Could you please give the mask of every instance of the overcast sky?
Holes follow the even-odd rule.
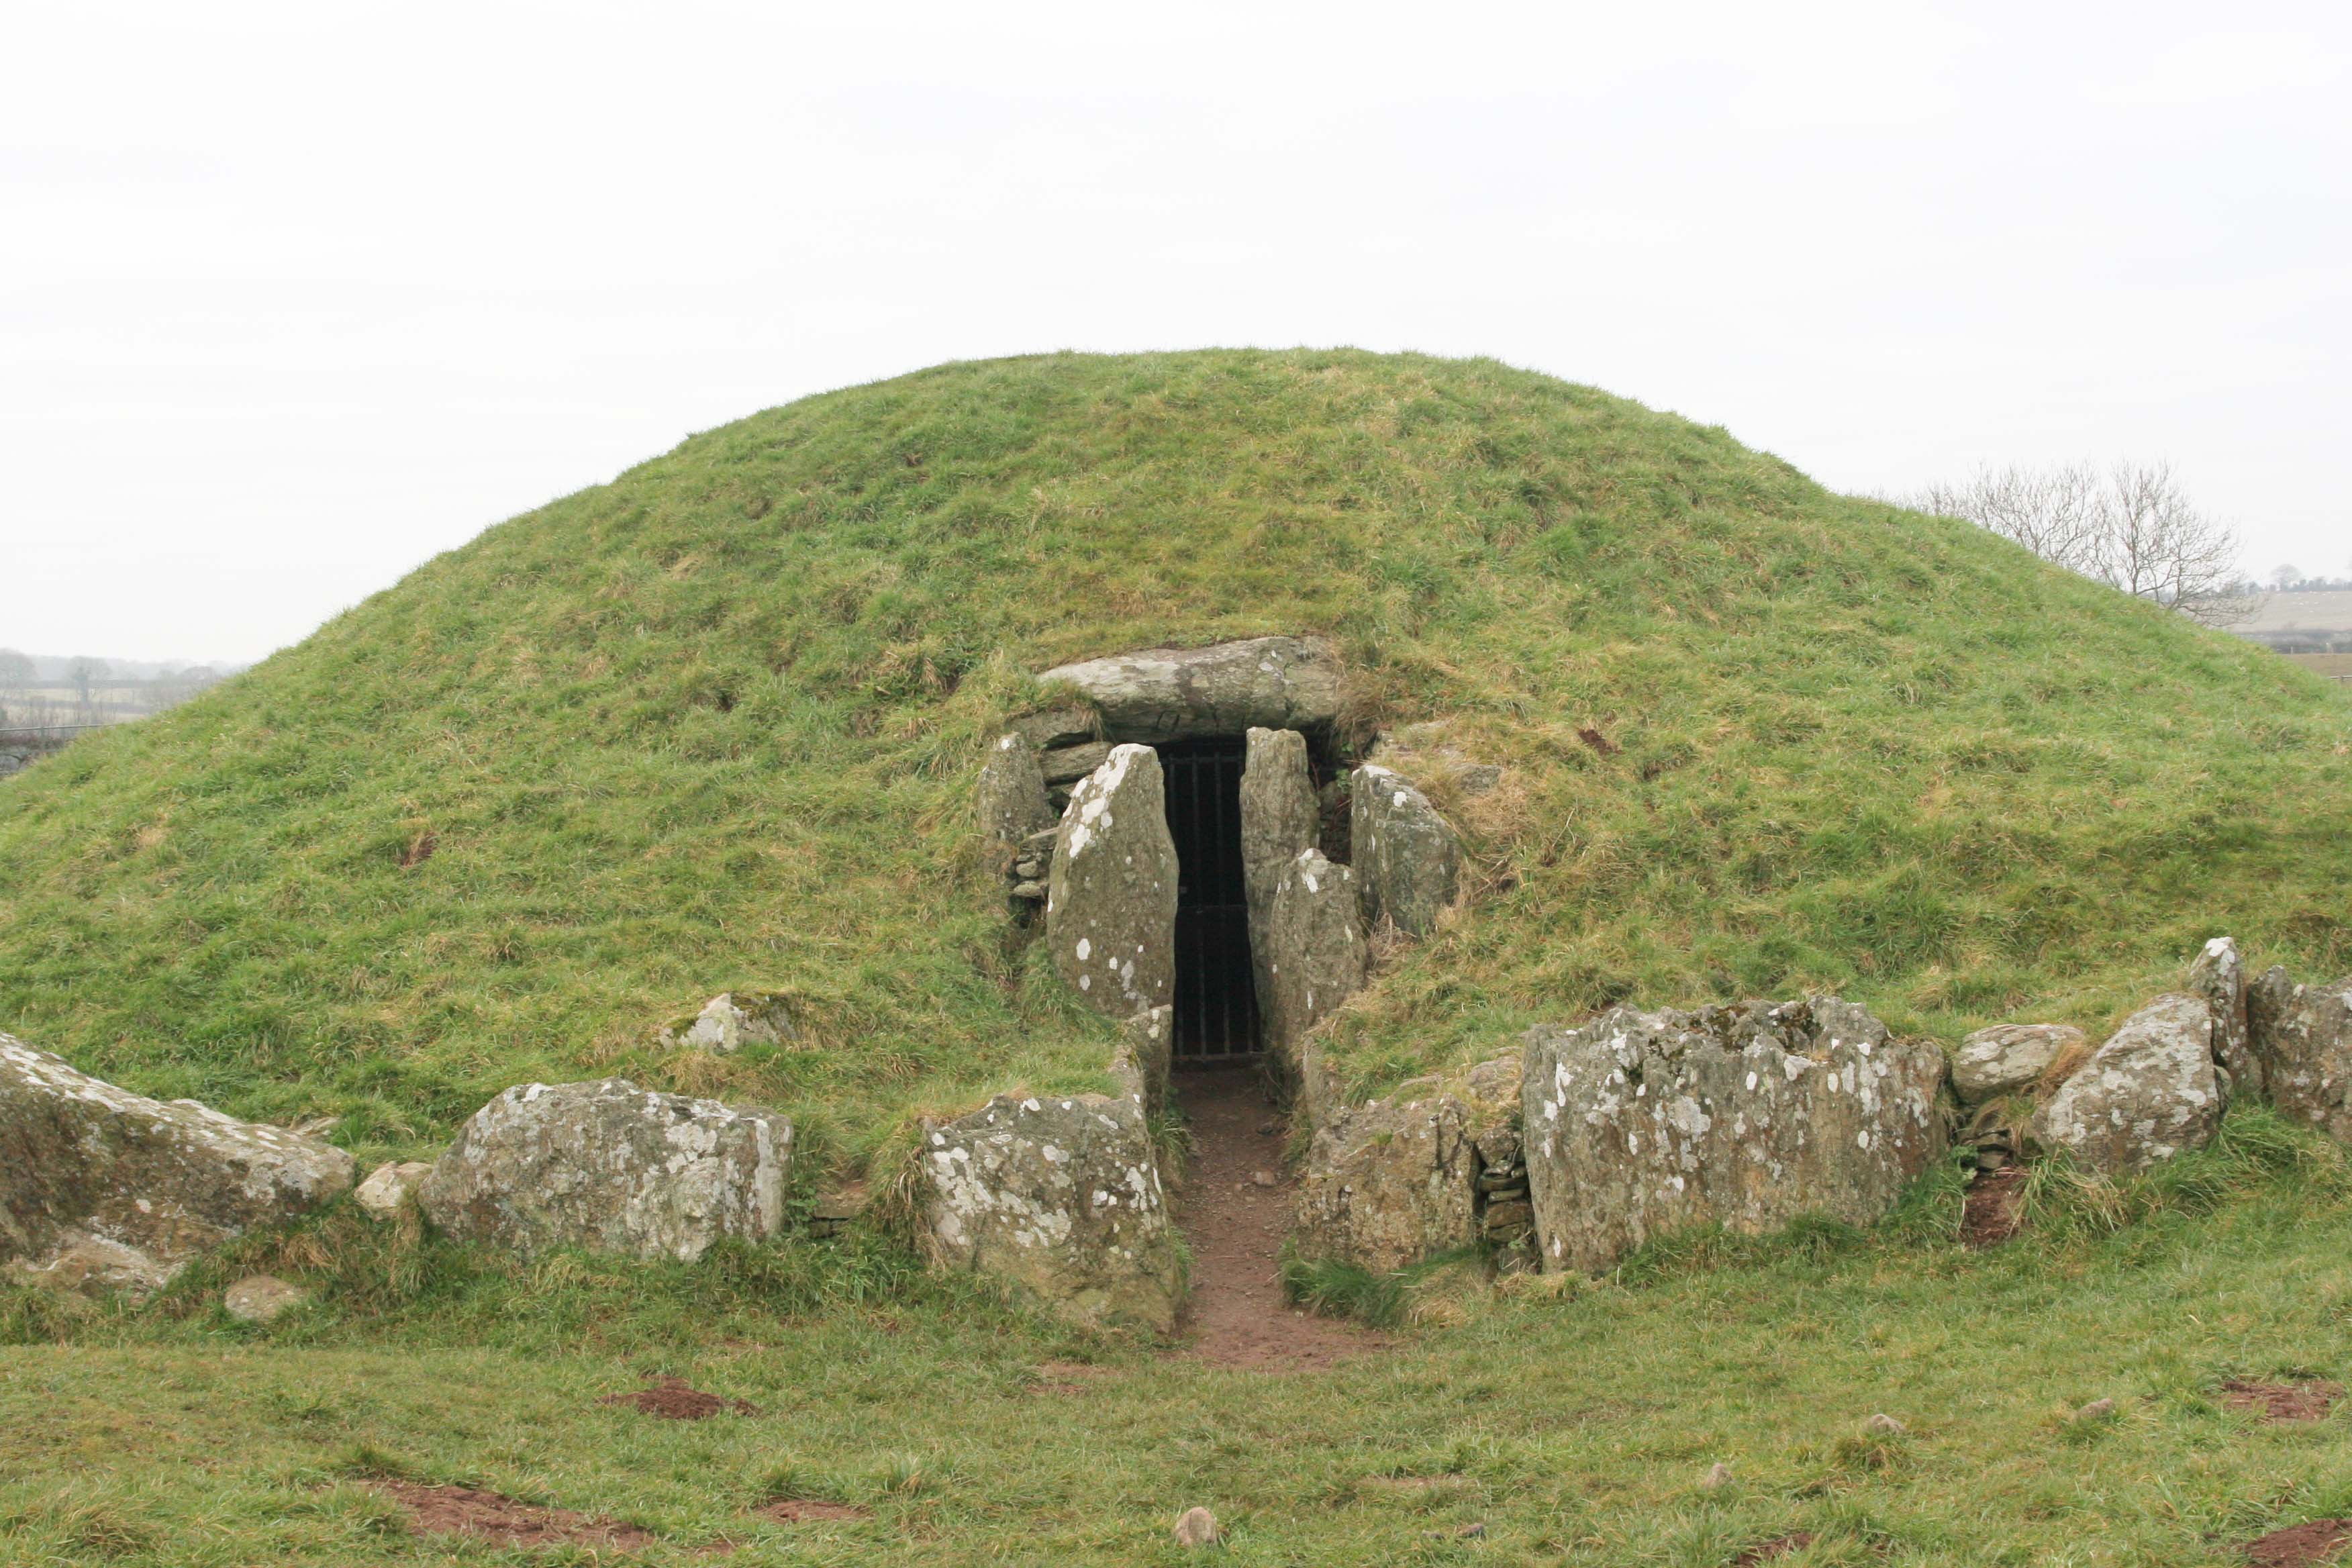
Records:
[[[1312,344],[1489,354],[1721,425],[1839,488],[1898,490],[1990,460],[2169,458],[2193,495],[2244,529],[2251,569],[2352,570],[2352,8],[2331,5],[1823,5],[1436,6],[904,5],[104,4],[12,7],[0,89],[0,643],[40,652],[244,661],[262,655],[484,527],[762,406],[950,359],[1050,350]]]

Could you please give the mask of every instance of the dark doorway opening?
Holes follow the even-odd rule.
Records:
[[[1239,786],[1245,758],[1244,740],[1239,736],[1164,743],[1158,748],[1164,776],[1167,816],[1181,874],[1175,931],[1174,1058],[1186,1066],[1232,1061],[1255,1057],[1259,1050],[1259,1025],[1249,939],[1241,843]]]

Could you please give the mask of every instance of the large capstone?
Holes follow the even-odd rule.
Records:
[[[2280,1111],[2319,1127],[2339,1141],[2352,1142],[2352,976],[2326,984],[2295,984],[2283,969],[2273,968],[2255,984],[2252,1000],[2252,1049],[2261,1066],[2269,1092]]]
[[[1368,926],[1377,925],[1384,917],[1407,934],[1425,934],[1461,891],[1462,853],[1458,835],[1420,790],[1389,768],[1370,764],[1356,769],[1351,783],[1351,862],[1357,872]]]
[[[47,1280],[142,1290],[160,1285],[187,1259],[247,1230],[295,1217],[352,1185],[354,1162],[344,1151],[278,1127],[237,1121],[191,1100],[159,1102],[87,1076],[55,1056],[0,1034],[0,1257]]]
[[[1103,765],[1078,784],[1062,817],[1051,868],[1047,909],[1048,938],[1056,972],[1095,1008],[1118,1019],[1171,1002],[1173,989],[1174,933],[1180,879],[1173,844],[1166,823],[1162,774],[1157,754],[1146,745],[1124,744],[1116,747]]]
[[[1622,1007],[1580,1028],[1539,1026],[1527,1034],[1521,1096],[1530,1192],[1545,1268],[1601,1272],[1649,1240],[1686,1227],[1717,1225],[1750,1235],[1776,1230],[1808,1214],[1864,1225],[1883,1217],[1945,1148],[1948,1131],[1940,1099],[1945,1057],[1932,1042],[1896,1039],[1866,1010],[1830,996],[1779,1005],[1759,1003],[1652,1014]]]
[[[2126,1020],[2044,1104],[2029,1123],[2029,1137],[2044,1149],[2065,1152],[2081,1167],[2105,1175],[2140,1170],[2210,1141],[2221,1120],[2224,1100],[2213,1057],[2214,1022],[2211,1010],[2202,997],[2177,994],[2160,996]]]
[[[1310,1029],[1336,1010],[1363,984],[1370,959],[1353,869],[1328,862],[1318,849],[1302,850],[1280,873],[1263,929],[1253,933],[1255,944],[1265,959],[1265,978],[1258,994],[1265,1044],[1280,1060],[1295,1068],[1298,1047]]]
[[[978,803],[979,824],[992,860],[991,869],[1001,875],[1010,867],[1026,839],[1055,826],[1055,815],[1047,800],[1046,784],[1036,752],[1026,738],[1017,732],[1006,732],[992,743],[980,774]]]
[[[1340,711],[1344,695],[1343,672],[1326,647],[1312,638],[1268,637],[1189,649],[1150,648],[1056,667],[1039,673],[1040,683],[1066,682],[1076,687],[1099,712],[1103,733],[1110,740],[1150,743],[1242,733],[1253,727],[1318,731],[1329,728]]]
[[[2188,989],[2206,1001],[2213,1019],[2212,1055],[2227,1077],[2225,1094],[2261,1094],[2264,1089],[2263,1070],[2251,1049],[2247,974],[2242,956],[2232,938],[2221,935],[2208,942],[2189,969]]]
[[[1377,1100],[1339,1112],[1315,1134],[1300,1185],[1294,1243],[1306,1258],[1340,1261],[1377,1273],[1401,1269],[1443,1249],[1472,1244],[1478,1237],[1475,1209],[1480,1164],[1463,1103],[1431,1085],[1424,1095],[1406,1090],[1390,1100]]]
[[[427,1217],[452,1237],[507,1247],[527,1254],[576,1247],[648,1258],[695,1259],[722,1237],[763,1241],[780,1233],[793,1133],[792,1121],[780,1112],[646,1090],[621,1079],[554,1086],[535,1083],[509,1089],[474,1113],[416,1193]]]
[[[1133,1323],[1165,1332],[1172,1328],[1182,1298],[1183,1268],[1141,1107],[1133,1100],[1090,1094],[1053,1098],[1003,1095],[971,1115],[924,1130],[921,1169],[926,1179],[923,1216],[932,1248],[943,1266],[989,1275],[1033,1299],[1060,1318],[1091,1326]]]

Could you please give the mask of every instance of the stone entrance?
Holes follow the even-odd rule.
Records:
[[[1242,775],[1245,752],[1242,736],[1171,742],[1158,747],[1164,778],[1167,820],[1178,866],[1179,894],[1174,932],[1174,1058],[1180,1066],[1209,1065],[1254,1058],[1261,1049],[1258,1006],[1253,972],[1249,906],[1244,879]]]

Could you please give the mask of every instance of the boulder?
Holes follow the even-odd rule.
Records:
[[[1141,1107],[1132,1100],[1094,1094],[1049,1099],[1003,1095],[966,1117],[924,1128],[922,1216],[934,1255],[945,1268],[985,1274],[1016,1289],[1064,1320],[1091,1326],[1127,1324],[1170,1331],[1183,1296],[1183,1268]]]
[[[1343,1111],[1315,1134],[1300,1184],[1294,1241],[1303,1257],[1343,1262],[1376,1273],[1399,1270],[1448,1247],[1469,1245],[1478,1238],[1475,1207],[1478,1161],[1463,1103],[1430,1084],[1418,1095],[1409,1087],[1389,1100],[1377,1100]]]
[[[1147,1120],[1162,1115],[1168,1104],[1172,1059],[1173,1007],[1165,1005],[1135,1014],[1121,1024],[1111,1071],[1126,1094],[1142,1109]]]
[[[223,1296],[223,1307],[229,1316],[242,1321],[257,1324],[270,1323],[285,1313],[310,1301],[309,1291],[274,1276],[259,1275],[240,1279],[227,1288]]]
[[[2210,1141],[2221,1120],[2224,1098],[2213,1058],[2214,1019],[2202,997],[2177,994],[2160,996],[2131,1016],[2039,1110],[2028,1126],[2029,1136],[2044,1149],[2063,1151],[2085,1169],[2106,1175],[2136,1171]]]
[[[1376,926],[1384,916],[1406,934],[1423,934],[1433,929],[1440,912],[1453,902],[1460,892],[1463,857],[1458,835],[1419,790],[1389,768],[1368,764],[1354,771],[1351,791],[1351,858],[1362,893],[1366,927]]]
[[[1289,1068],[1297,1067],[1299,1043],[1315,1025],[1336,1010],[1363,984],[1370,959],[1353,868],[1331,864],[1317,849],[1300,851],[1277,879],[1266,919],[1253,934],[1254,945],[1264,954],[1265,975],[1258,994],[1264,1043]]]
[[[152,1289],[191,1257],[251,1228],[293,1218],[351,1186],[354,1169],[352,1157],[340,1149],[277,1127],[237,1121],[191,1100],[159,1102],[82,1074],[60,1058],[0,1034],[0,1256],[52,1282]]]
[[[551,1086],[537,1083],[509,1089],[475,1113],[422,1183],[417,1196],[428,1218],[454,1238],[504,1246],[527,1254],[569,1247],[653,1258],[695,1259],[723,1236],[761,1242],[781,1233],[793,1131],[790,1119],[775,1111],[641,1089],[625,1079]]]
[[[1066,682],[1077,688],[1099,713],[1104,735],[1114,741],[1155,743],[1175,740],[1243,733],[1253,726],[1298,730],[1328,729],[1337,719],[1345,695],[1342,670],[1326,646],[1313,639],[1270,636],[1192,649],[1150,648],[1056,667],[1039,673],[1040,683]]]
[[[1866,1010],[1826,995],[1779,1005],[1756,1002],[1690,1012],[1617,1009],[1578,1029],[1539,1026],[1526,1035],[1522,1100],[1530,1194],[1544,1268],[1601,1273],[1651,1239],[1689,1226],[1717,1225],[1751,1235],[1771,1231],[1811,1213],[1863,1226],[1881,1218],[1943,1152],[1948,1135],[1940,1094],[1946,1059],[1933,1042],[1897,1040]]]
[[[384,1163],[373,1170],[355,1189],[353,1196],[358,1205],[373,1217],[385,1220],[395,1216],[417,1187],[431,1172],[432,1165],[425,1162]]]
[[[2250,1045],[2273,1101],[2284,1114],[2316,1126],[2340,1141],[2352,1142],[2352,976],[2326,984],[2294,984],[2282,969],[2273,968],[2255,986],[2252,999]]]
[[[992,869],[1001,875],[1011,864],[1027,837],[1054,826],[1055,818],[1047,798],[1046,785],[1034,748],[1017,731],[1001,735],[991,746],[979,777],[978,815],[982,835],[989,847]]]
[[[707,1003],[694,1019],[661,1031],[663,1044],[723,1055],[731,1054],[750,1044],[780,1044],[796,1037],[785,999],[775,993],[722,993]]]
[[[2251,1050],[2247,973],[2242,957],[2232,938],[2221,935],[2208,942],[2189,969],[2188,990],[2205,1000],[2213,1017],[2212,1056],[2227,1077],[2222,1086],[2225,1099],[2235,1093],[2261,1094],[2264,1088],[2262,1068]]]
[[[1967,1035],[1955,1054],[1950,1069],[1955,1094],[1965,1104],[1977,1105],[2000,1097],[2033,1089],[2061,1058],[2087,1046],[2087,1036],[2068,1025],[2000,1025]]]
[[[1174,927],[1180,881],[1173,843],[1166,823],[1161,768],[1156,754],[1148,745],[1124,744],[1116,747],[1102,766],[1079,783],[1061,820],[1050,873],[1046,929],[1055,969],[1092,1006],[1118,1019],[1171,1002],[1173,993]]]

